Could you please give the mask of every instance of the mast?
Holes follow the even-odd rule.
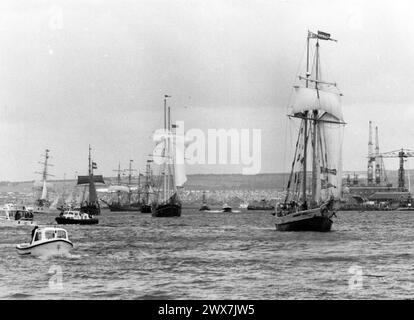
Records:
[[[131,201],[131,191],[130,187],[131,189],[132,177],[132,171],[135,171],[132,168],[132,164],[133,160],[131,159],[130,159],[129,163],[129,167],[128,184],[129,191],[128,196],[128,201],[130,205]]]
[[[373,183],[373,164],[375,159],[373,153],[372,131],[372,121],[369,121],[369,132],[368,151],[368,156],[367,175],[368,185],[372,185]]]
[[[94,183],[93,171],[94,167],[94,163],[92,162],[91,153],[91,148],[89,144],[89,158],[88,156],[89,164],[89,202],[91,203],[96,201],[96,191]]]
[[[43,169],[42,172],[34,172],[42,175],[42,193],[40,199],[43,200],[47,200],[47,180],[48,176],[52,176],[52,175],[48,173],[48,167],[53,165],[48,163],[49,158],[50,158],[49,154],[50,150],[49,149],[45,149],[44,161],[43,162],[39,161],[40,162],[38,163],[43,165]]]
[[[167,200],[168,193],[167,192],[167,180],[166,171],[167,167],[165,163],[166,151],[166,147],[168,147],[168,141],[167,139],[167,144],[164,148],[163,154],[164,158],[163,169],[163,198],[165,203]],[[172,97],[168,95],[164,95],[164,132],[167,133],[168,133],[167,121],[167,98],[168,98]]]
[[[118,167],[119,168],[112,171],[118,172],[117,173],[117,181],[118,187],[121,183],[121,172],[120,163],[119,161]],[[118,205],[120,202],[120,192],[118,189],[117,194]]]
[[[171,179],[172,178],[171,175],[172,174],[171,169],[171,158],[170,141],[170,137],[168,137],[167,144],[167,173],[168,171],[167,179],[167,197],[170,197]],[[170,136],[171,132],[171,111],[169,106],[168,108],[167,122],[168,128],[168,133]]]
[[[303,121],[304,123],[304,131],[303,140],[304,146],[303,165],[303,169],[302,196],[302,204],[305,209],[307,206],[307,199],[306,195],[307,185],[307,140],[308,122],[307,117],[308,119],[308,111],[304,111],[304,117]],[[310,32],[308,31],[307,41],[307,45],[306,66],[306,87],[308,88],[309,82],[308,84],[309,75],[310,77],[309,66],[309,54],[310,56],[309,48],[310,36]]]
[[[317,186],[318,172],[317,149],[317,125],[318,111],[313,109],[313,122],[312,145],[312,200],[313,204],[316,204],[317,200]],[[315,89],[318,90],[319,70],[319,42],[317,38],[316,45],[316,62],[315,60],[316,65],[315,80],[316,80],[315,85]]]
[[[145,199],[147,206],[149,203],[149,197],[150,179],[150,173],[151,175],[150,168],[150,164],[151,160],[147,160],[146,169],[145,187],[146,194]]]

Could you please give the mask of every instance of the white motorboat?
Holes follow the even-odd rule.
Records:
[[[23,255],[44,256],[63,255],[67,255],[73,247],[72,242],[68,239],[68,235],[66,230],[61,228],[51,227],[43,227],[32,230],[33,235],[30,243],[25,243],[17,245],[16,247],[18,254]]]
[[[80,211],[72,210],[66,210],[68,211],[64,211],[57,217],[55,219],[58,224],[88,224],[86,225],[93,224],[98,224],[99,220],[98,219],[93,217],[86,213],[81,213]]]
[[[24,206],[19,206],[9,203],[3,206],[0,210],[0,226],[34,226],[37,224],[33,220],[33,213]]]

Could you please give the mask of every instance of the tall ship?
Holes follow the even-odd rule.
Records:
[[[306,57],[306,77],[299,76],[300,85],[294,87],[295,93],[289,118],[294,118],[300,121],[296,144],[287,189],[285,200],[276,207],[275,220],[276,229],[280,231],[318,231],[325,232],[331,230],[334,215],[340,199],[342,183],[342,140],[344,123],[341,104],[341,96],[336,83],[324,81],[321,76],[320,51],[320,41],[336,41],[327,33],[320,31],[316,34],[308,30]],[[312,66],[310,66],[310,42],[315,40],[315,48]],[[311,166],[310,175],[311,180],[309,194],[307,193],[308,167],[309,161]]]
[[[130,160],[129,167],[128,182],[126,185],[122,183],[121,174],[122,171],[119,164],[117,171],[117,184],[109,187],[108,191],[116,193],[116,200],[111,202],[111,203],[104,201],[108,206],[111,212],[121,212],[125,211],[138,212],[140,211],[140,204],[139,199],[133,199],[134,194],[133,193],[134,189],[138,190],[139,186],[139,181],[138,186],[134,187],[132,184],[132,171],[133,173],[132,164],[133,160]]]
[[[151,165],[150,165],[153,160],[147,160],[146,166],[145,179],[143,187],[140,191],[142,196],[141,198],[140,205],[140,209],[141,213],[150,213],[152,212],[151,203],[151,196],[152,198],[154,193],[153,188],[154,188],[152,174]]]
[[[49,184],[47,180],[49,176],[53,176],[48,172],[48,168],[53,165],[49,163],[49,158],[50,158],[49,154],[50,150],[46,148],[44,156],[44,160],[39,162],[43,167],[43,170],[40,172],[35,172],[41,175],[42,179],[39,185],[39,181],[36,181],[34,185],[35,195],[36,198],[33,206],[32,211],[37,214],[42,213],[47,213],[51,211],[49,198],[49,194],[48,190]]]
[[[177,217],[181,216],[182,205],[178,193],[178,188],[182,187],[186,180],[184,164],[184,137],[177,134],[177,125],[171,125],[170,108],[169,106],[167,116],[167,99],[171,96],[164,95],[164,130],[155,134],[154,139],[156,145],[154,157],[160,161],[160,173],[158,181],[157,190],[154,201],[152,204],[152,217]]]
[[[100,183],[105,184],[104,180],[102,175],[94,175],[93,170],[98,168],[96,162],[93,162],[91,156],[91,148],[89,145],[89,154],[88,161],[89,159],[88,170],[88,175],[84,176],[78,176],[77,185],[84,186],[84,192],[81,199],[80,204],[79,211],[82,213],[86,213],[91,216],[98,215],[101,213],[101,210],[97,195],[95,184]],[[86,191],[87,187],[89,191],[87,197],[85,197]]]

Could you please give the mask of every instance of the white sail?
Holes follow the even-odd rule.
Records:
[[[47,190],[46,179],[45,181],[44,179],[43,184],[41,199],[43,200],[47,200]]]
[[[174,176],[175,186],[180,187],[184,184],[187,180],[185,169],[185,140],[184,136],[179,135],[172,133],[168,133],[162,130],[158,130],[153,136],[153,140],[157,143],[153,153],[155,163],[164,161],[172,161],[174,165]],[[164,153],[168,144],[168,139],[172,150],[170,155]]]
[[[327,200],[331,196],[337,199],[340,198],[342,186],[342,154],[343,134],[344,128],[342,124],[332,123],[336,120],[334,116],[325,113],[320,120],[325,120],[318,123],[318,142],[317,140],[318,156],[317,160],[319,163],[319,184],[318,189],[320,190],[319,199],[323,201]]]
[[[182,187],[187,180],[185,168],[185,147],[184,138],[183,136],[175,135],[173,142],[174,152],[174,159],[175,181],[175,185],[178,187]]]
[[[295,95],[292,107],[293,114],[300,113],[306,111],[317,110],[321,110],[326,112],[336,117],[336,121],[338,120],[342,121],[343,117],[341,105],[340,96],[338,93],[331,92],[324,90],[319,89],[296,86],[295,89]]]
[[[67,198],[66,197],[65,203],[71,203],[73,200],[73,196],[72,192],[70,193],[69,194]]]
[[[116,185],[111,185],[113,186],[109,186],[107,191],[110,192],[129,192],[130,190],[130,188],[126,186]]]

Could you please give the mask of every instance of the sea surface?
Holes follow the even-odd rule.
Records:
[[[98,226],[65,226],[74,245],[71,255],[67,257],[52,257],[45,259],[18,255],[14,245],[29,241],[31,228],[0,227],[0,299],[412,299],[414,295],[414,212],[338,212],[330,233],[302,232],[276,232],[271,212],[243,211],[239,213],[202,213],[196,210],[184,209],[181,218],[154,218],[147,214],[102,212]],[[54,224],[54,215],[37,215],[37,220],[42,224]]]

